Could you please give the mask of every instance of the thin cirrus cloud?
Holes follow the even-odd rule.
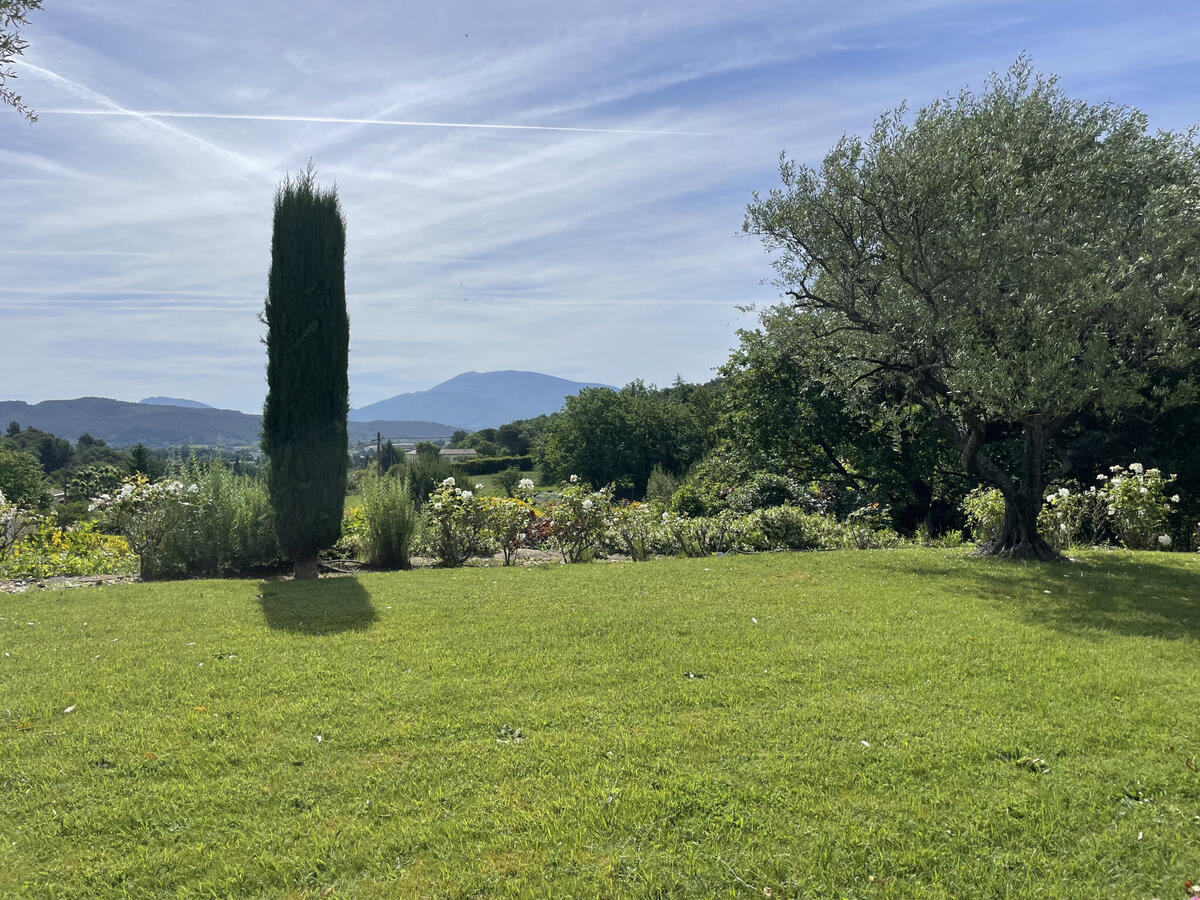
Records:
[[[167,111],[146,111],[119,109],[52,108],[44,111],[52,115],[109,116],[125,116],[142,119],[202,119],[354,125],[430,128],[482,129],[630,135],[705,137],[713,134],[701,132],[599,128],[519,124],[451,122],[313,116]]]
[[[737,329],[754,324],[738,307],[774,302],[767,258],[739,229],[747,199],[776,183],[779,151],[814,164],[843,132],[863,133],[879,113],[907,99],[915,106],[1005,68],[1025,49],[1076,97],[1137,103],[1157,127],[1184,128],[1200,66],[1190,35],[1200,29],[1200,10],[1178,3],[1155,14],[1114,2],[1047,4],[1028,0],[868,0],[839,6],[803,0],[786,9],[765,0],[643,3],[613,0],[600,8],[454,2],[407,9],[402,21],[383,0],[367,0],[335,15],[323,0],[247,4],[214,0],[201,18],[182,0],[56,0],[26,28],[30,49],[18,65],[22,96],[42,114],[33,129],[13,114],[0,115],[0,185],[12,229],[0,249],[0,317],[7,333],[4,398],[190,396],[227,408],[259,409],[263,391],[260,311],[265,291],[272,194],[280,178],[314,160],[321,181],[336,182],[348,219],[347,286],[352,323],[351,382],[355,405],[431,385],[465,369],[527,368],[587,381],[706,379],[726,359]]]

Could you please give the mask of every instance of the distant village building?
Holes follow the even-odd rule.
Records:
[[[478,455],[476,450],[472,448],[463,448],[459,449],[445,448],[441,448],[439,452],[439,457],[450,462],[460,462],[466,459],[474,457]],[[405,455],[408,458],[415,458],[417,455],[416,449],[408,451]]]

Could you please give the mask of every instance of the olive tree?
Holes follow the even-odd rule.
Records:
[[[20,27],[28,23],[28,13],[41,8],[43,0],[0,0],[0,102],[12,107],[32,124],[37,121],[37,114],[22,103],[21,97],[8,85],[9,80],[15,80],[17,76],[12,66],[17,57],[21,56],[29,44],[20,37]]]
[[[816,170],[781,156],[781,186],[749,204],[744,227],[772,252],[779,285],[812,346],[822,351],[840,394],[865,400],[886,386],[900,392],[894,415],[916,404],[957,448],[967,473],[1000,488],[1006,502],[1005,525],[981,553],[1046,560],[1056,555],[1036,530],[1056,434],[1085,412],[1117,413],[1156,391],[1153,372],[1195,357],[1200,329],[1200,156],[1194,134],[1150,133],[1143,113],[1111,104],[1093,105],[1066,97],[1053,77],[1040,76],[1022,57],[1005,76],[992,75],[984,91],[939,99],[910,117],[902,107],[880,118],[869,138],[842,137]],[[1016,454],[994,452],[997,442],[1018,440]]]

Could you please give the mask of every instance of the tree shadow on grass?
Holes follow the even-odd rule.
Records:
[[[269,628],[303,634],[322,635],[369,628],[378,618],[365,588],[352,575],[306,581],[273,581],[260,583],[257,597]]]
[[[1063,632],[1078,633],[1100,630],[1122,635],[1200,641],[1200,566],[1160,563],[1148,554],[1115,553],[1101,556],[1091,555],[1075,563],[1034,563],[992,559],[969,560],[969,566],[944,569],[914,567],[902,570],[909,574],[938,580],[949,579],[959,583],[964,594],[974,594],[1020,614],[1027,621]]]

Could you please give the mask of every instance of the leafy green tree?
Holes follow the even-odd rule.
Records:
[[[1005,524],[983,553],[1049,560],[1057,555],[1036,530],[1056,435],[1089,409],[1111,415],[1140,402],[1155,366],[1194,358],[1200,334],[1200,279],[1194,262],[1200,249],[1200,151],[1192,136],[1148,132],[1145,115],[1127,108],[1074,101],[1021,58],[1005,76],[992,76],[985,92],[936,101],[907,122],[903,108],[881,119],[869,139],[845,137],[831,150],[818,171],[781,158],[782,186],[749,204],[744,230],[761,236],[811,345],[822,349],[839,394],[858,403],[875,402],[881,389],[894,391],[901,401],[879,413],[901,417],[918,408],[959,451],[965,472],[999,487],[1006,501]],[[1013,461],[993,450],[1015,438],[1021,450]]]
[[[505,491],[506,496],[513,497],[517,486],[523,476],[519,469],[513,467],[509,467],[496,474],[495,479],[496,483]]]
[[[71,459],[72,449],[70,442],[53,434],[31,427],[25,429],[14,434],[10,433],[3,438],[5,445],[15,449],[27,450],[38,458],[44,472],[48,475],[53,474],[68,465]]]
[[[347,468],[348,357],[349,327],[345,294],[345,220],[335,188],[319,188],[311,162],[306,171],[281,183],[275,194],[271,262],[265,313],[268,393],[263,414],[263,449],[270,461],[269,486],[280,548],[293,563],[296,578],[316,578],[318,553],[336,542],[340,534]]]
[[[502,424],[496,431],[495,443],[504,452],[511,455],[526,455],[529,451],[531,441],[523,434],[519,423]]]
[[[44,508],[49,501],[42,469],[37,457],[27,451],[0,447],[0,491],[7,501],[21,507],[32,508]]]
[[[8,437],[13,437],[19,435],[21,431],[19,423],[14,420],[8,424],[6,433]]]
[[[440,452],[440,448],[434,443],[427,441],[420,441],[413,446],[418,458],[435,459],[439,458]]]
[[[805,316],[784,305],[763,312],[759,328],[739,331],[739,344],[722,370],[726,378],[726,410],[721,432],[727,443],[756,470],[787,472],[801,482],[818,482],[836,493],[835,511],[842,513],[871,500],[891,507],[898,527],[910,530],[925,522],[942,530],[957,523],[959,506],[968,486],[949,441],[943,440],[919,408],[900,421],[888,421],[878,410],[904,400],[902,394],[881,390],[869,403],[851,404],[836,388],[836,380],[828,373],[822,350],[808,343]]]
[[[552,416],[539,452],[538,464],[545,472],[560,479],[575,474],[595,488],[614,482],[629,482],[637,496],[644,495],[651,472],[656,465],[679,474],[703,455],[710,445],[711,437],[704,429],[693,405],[673,389],[660,391],[635,380],[618,391],[607,388],[586,388],[566,400],[563,410]]]
[[[28,42],[20,38],[20,27],[28,23],[28,13],[41,8],[43,0],[0,0],[0,101],[12,107],[32,124],[37,121],[37,114],[24,105],[20,96],[7,84],[8,80],[17,78],[12,66],[14,62],[28,47]]]

